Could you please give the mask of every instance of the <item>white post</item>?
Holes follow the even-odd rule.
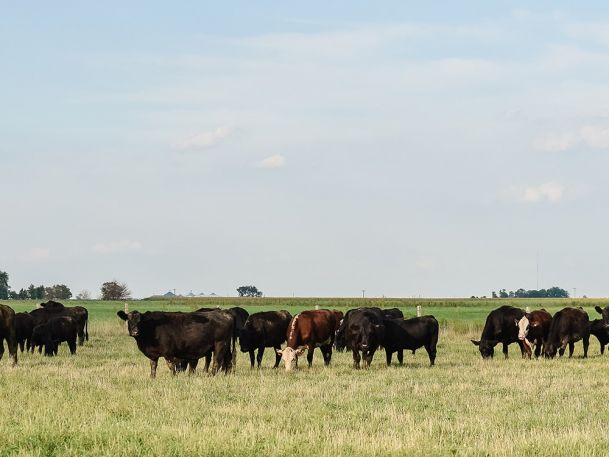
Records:
[[[422,315],[422,307],[421,305],[417,305],[416,309],[416,313],[417,317],[421,317]]]
[[[319,310],[319,308],[320,310],[319,305],[315,305],[315,310]]]
[[[526,313],[530,313],[530,308],[528,305],[525,309],[525,311]]]

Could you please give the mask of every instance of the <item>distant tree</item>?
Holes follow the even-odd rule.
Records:
[[[19,299],[19,295],[18,292],[11,290],[9,290],[8,293],[8,298],[11,299]]]
[[[75,298],[79,300],[89,300],[91,299],[91,295],[89,291],[85,289],[83,289],[77,294]]]
[[[51,299],[55,299],[66,300],[72,298],[72,293],[66,285],[62,284],[58,284],[50,287],[45,287],[45,297]]]
[[[115,280],[103,283],[101,287],[101,298],[104,300],[122,300],[130,298],[131,293],[126,284],[124,283],[120,283]]]
[[[499,293],[499,297],[502,298],[508,298],[509,296],[505,289],[501,289]]]
[[[9,290],[10,290],[8,282],[9,280],[9,274],[3,271],[0,271],[0,299],[8,299],[9,297]]]
[[[28,298],[28,293],[26,289],[21,288],[17,295],[17,298],[21,300],[24,300]]]
[[[494,291],[492,291],[492,297],[493,299],[498,298],[498,296],[496,292]]]
[[[33,299],[44,299],[45,297],[45,287],[41,285],[37,287],[32,284],[27,288],[28,294],[28,298]]]
[[[500,298],[569,298],[569,293],[564,289],[555,286],[549,289],[531,290],[527,290],[520,288],[515,291],[506,292],[506,289],[501,289],[499,294]]]
[[[264,294],[260,291],[256,287],[252,285],[247,285],[249,286],[242,286],[237,288],[237,291],[240,297],[260,297]]]

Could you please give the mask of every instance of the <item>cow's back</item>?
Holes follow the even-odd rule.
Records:
[[[294,348],[304,345],[320,345],[331,344],[334,339],[334,333],[338,323],[334,312],[327,310],[316,310],[312,311],[304,311],[295,316],[292,320],[288,329],[287,336],[288,346]]]

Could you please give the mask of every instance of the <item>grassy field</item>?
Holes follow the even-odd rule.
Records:
[[[202,374],[173,376],[160,364],[157,380],[148,379],[149,365],[115,314],[124,303],[102,302],[78,302],[90,309],[90,341],[71,358],[64,344],[57,358],[20,354],[19,366],[13,369],[6,358],[0,362],[0,455],[77,456],[302,455],[352,456],[385,455],[566,455],[607,455],[609,451],[609,409],[605,401],[609,386],[609,359],[600,356],[597,341],[592,337],[589,360],[582,359],[581,343],[577,343],[574,359],[522,360],[515,345],[510,347],[511,358],[483,361],[469,339],[478,338],[487,312],[505,302],[553,311],[568,305],[584,306],[592,319],[598,317],[592,306],[609,304],[602,300],[473,300],[202,299],[190,300],[129,302],[130,310],[191,310],[201,306],[243,306],[251,312],[283,308],[295,312],[316,306],[344,309],[364,305],[399,306],[406,315],[414,315],[418,303],[426,314],[434,314],[442,324],[436,366],[430,369],[424,349],[405,357],[405,366],[384,367],[384,352],[377,353],[371,369],[354,371],[350,354],[334,354],[332,366],[325,369],[317,352],[313,367],[290,374],[270,369],[272,353],[266,353],[263,370],[250,370],[246,355],[240,354],[235,375],[210,377]],[[30,302],[6,302],[16,310],[31,310],[36,305]]]

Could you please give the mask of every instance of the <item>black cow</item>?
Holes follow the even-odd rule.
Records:
[[[14,367],[17,363],[17,341],[16,337],[15,314],[14,310],[8,306],[0,304],[0,360],[4,353],[4,340],[6,340],[10,356],[12,359],[12,364]]]
[[[397,308],[389,308],[387,309],[381,309],[381,312],[384,318],[388,319],[403,318],[404,318],[403,312]]]
[[[45,356],[53,356],[58,354],[58,347],[60,343],[65,341],[68,345],[71,354],[74,355],[76,352],[78,329],[78,323],[73,317],[67,316],[58,316],[50,319],[45,323],[38,325],[33,329],[32,336],[32,345],[44,345],[45,351]]]
[[[87,309],[81,306],[70,307],[66,307],[61,303],[51,300],[45,303],[41,303],[40,307],[30,312],[30,313],[34,319],[34,326],[42,324],[46,322],[53,317],[64,316],[72,317],[76,320],[78,328],[78,343],[82,346],[85,340],[89,341],[88,328],[88,313]]]
[[[239,338],[240,348],[242,352],[249,352],[251,368],[254,368],[254,362],[256,358],[258,368],[260,368],[265,348],[270,347],[275,348],[275,363],[273,368],[278,368],[281,357],[276,351],[281,349],[281,345],[286,341],[287,330],[292,317],[288,311],[281,311],[272,311],[255,313],[249,316],[246,321],[244,327],[239,333]],[[255,350],[259,351],[255,358]]]
[[[590,334],[595,336],[598,340],[600,344],[600,352],[602,356],[604,353],[605,347],[609,342],[609,333],[603,319],[597,319],[590,322]]]
[[[403,350],[411,350],[414,352],[419,348],[424,347],[428,354],[431,366],[435,365],[436,351],[439,333],[439,325],[434,316],[423,316],[409,319],[387,319],[384,321],[385,325],[385,336],[383,344],[386,352],[387,366],[391,365],[392,356],[394,352],[398,352],[398,361],[402,366],[403,362]]]
[[[505,305],[494,310],[488,315],[480,340],[471,340],[474,345],[478,346],[481,354],[484,359],[492,358],[494,354],[494,348],[498,343],[502,343],[504,356],[508,358],[508,345],[515,342],[519,345],[523,358],[526,354],[524,344],[518,337],[518,327],[514,325],[514,321],[519,321],[525,314],[524,310],[510,306]]]
[[[562,358],[566,347],[569,346],[569,358],[572,357],[575,342],[582,340],[584,352],[584,358],[586,358],[589,345],[590,327],[588,314],[582,308],[574,308],[568,307],[559,311],[553,316],[547,340],[544,343],[544,355],[549,358],[555,357],[557,351]]]
[[[378,308],[373,307],[371,308],[361,308],[349,310],[344,317],[336,333],[335,342],[335,347],[340,351],[346,349],[352,351],[354,368],[359,369],[362,357],[364,361],[364,367],[369,367],[372,361],[374,354],[379,347],[383,344],[385,327],[384,325],[385,313]]]
[[[128,322],[129,335],[134,338],[140,351],[150,359],[151,369],[151,378],[155,377],[159,358],[164,357],[173,375],[177,370],[176,364],[186,362],[190,364],[190,370],[193,374],[198,360],[213,353],[214,359],[214,365],[212,371],[214,375],[219,369],[227,373],[232,368],[231,341],[234,349],[235,318],[229,313],[220,310],[216,312],[195,312],[191,313],[173,312],[149,312],[141,313],[134,311],[127,314],[123,311],[117,313],[118,317]]]
[[[22,353],[27,347],[28,352],[31,345],[31,341],[34,324],[34,320],[32,316],[28,313],[21,312],[15,314],[15,319],[16,339]]]

